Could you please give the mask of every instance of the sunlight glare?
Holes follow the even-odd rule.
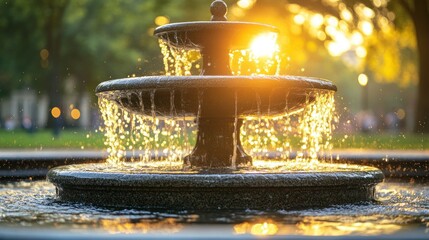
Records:
[[[351,12],[348,9],[344,8],[340,13],[342,19],[347,20],[345,21],[351,22],[353,20],[353,16]]]
[[[253,53],[255,57],[271,57],[278,50],[278,46],[276,41],[277,35],[275,34],[266,33],[258,36],[253,40],[250,46],[250,49],[252,53]]]
[[[362,11],[363,15],[368,18],[373,18],[375,17],[375,13],[372,9],[365,6],[363,6]]]
[[[296,14],[302,11],[301,6],[298,4],[287,4],[286,7],[291,13],[295,13]]]
[[[357,56],[361,58],[365,58],[367,54],[367,49],[366,51],[365,47],[359,46],[355,51]]]
[[[318,28],[323,24],[324,20],[323,16],[320,14],[316,14],[312,16],[310,22],[312,26],[312,27],[317,28]]]
[[[368,82],[368,78],[366,74],[361,73],[360,75],[359,73],[358,80],[359,84],[362,86],[366,86]]]
[[[278,227],[277,225],[273,223],[263,222],[264,223],[260,223],[254,224],[251,228],[251,234],[254,235],[260,236],[275,235],[278,231]]]
[[[294,16],[294,22],[299,25],[301,25],[305,22],[305,18],[302,14],[298,14]]]
[[[249,9],[253,6],[256,1],[257,0],[239,0],[237,3],[237,5],[241,8],[245,9]]]
[[[351,37],[351,41],[354,45],[358,46],[362,44],[364,39],[363,38],[362,34],[360,32],[356,31],[354,31]]]
[[[373,26],[371,22],[367,21],[362,21],[358,23],[359,30],[360,28],[362,32],[367,36],[371,35],[373,31]]]
[[[336,27],[337,26],[339,21],[338,18],[337,18],[333,16],[327,16],[325,20],[328,25],[334,27]]]
[[[340,56],[342,54],[342,50],[341,52],[340,49],[337,43],[332,41],[331,41],[324,43],[326,44],[326,48],[327,48],[331,56]]]

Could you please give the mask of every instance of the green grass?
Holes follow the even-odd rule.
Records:
[[[88,149],[104,149],[103,138],[102,133],[93,131],[75,130],[63,130],[58,137],[54,137],[52,131],[46,130],[40,130],[33,133],[29,133],[20,130],[10,131],[0,130],[0,148],[3,149]],[[359,148],[368,149],[389,149],[404,150],[408,149],[421,150],[429,150],[429,135],[405,134],[363,134],[357,133],[346,136],[344,134],[338,135],[334,135],[332,142],[335,149]],[[299,139],[291,139],[294,147],[299,146]]]
[[[103,149],[104,147],[102,134],[93,131],[75,130],[67,130],[61,131],[58,137],[54,137],[53,132],[48,130],[40,130],[33,133],[28,133],[21,130],[10,131],[0,130],[0,148],[6,148],[15,149],[19,148],[38,149],[50,149],[54,148],[59,149],[65,148],[72,149]]]
[[[417,150],[429,150],[429,134],[403,134],[398,133],[366,134],[357,133],[345,137],[345,135],[340,135],[334,136],[332,141],[334,149],[354,148],[371,149],[381,149],[404,150],[410,149]]]

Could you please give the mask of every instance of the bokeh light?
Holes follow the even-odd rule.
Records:
[[[316,14],[312,16],[310,22],[312,26],[312,27],[317,28],[318,28],[324,23],[324,19],[322,15],[320,14]]]
[[[71,117],[75,120],[79,119],[81,114],[79,109],[75,108],[73,109],[72,109],[70,113]]]
[[[405,118],[406,114],[404,109],[401,108],[397,110],[396,114],[399,119],[402,120]]]
[[[368,78],[367,75],[362,73],[363,74],[359,74],[358,79],[359,84],[362,86],[366,86],[368,82]]]
[[[49,51],[46,49],[42,49],[40,52],[40,56],[42,60],[47,60],[49,56]]]
[[[302,25],[305,21],[305,17],[303,15],[299,14],[297,15],[295,15],[294,18],[294,22],[299,25]]]
[[[169,23],[170,21],[168,17],[164,16],[157,16],[154,21],[157,26],[161,26]]]
[[[51,110],[51,115],[55,118],[59,118],[61,114],[61,112],[60,108],[56,107],[53,107]]]
[[[237,5],[241,8],[245,9],[249,9],[253,6],[256,1],[257,0],[239,0],[237,3]]]

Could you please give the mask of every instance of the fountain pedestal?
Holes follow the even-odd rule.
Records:
[[[251,164],[252,158],[244,152],[239,136],[240,132],[240,128],[242,124],[242,120],[233,118],[200,118],[198,121],[198,130],[196,144],[194,149],[191,154],[185,157],[185,164],[188,164],[192,166],[207,168],[226,167],[232,167]]]

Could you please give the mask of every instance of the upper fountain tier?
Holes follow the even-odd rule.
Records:
[[[263,24],[242,22],[226,22],[227,5],[222,1],[217,0],[212,3],[210,7],[210,11],[212,15],[211,21],[186,22],[180,23],[168,24],[157,28],[154,33],[158,37],[164,40],[172,46],[182,48],[193,49],[195,48],[202,49],[203,53],[207,49],[245,49],[249,47],[250,42],[257,35],[265,33],[278,33],[278,29],[272,26]]]
[[[196,22],[185,22],[169,24],[158,27],[154,32],[157,37],[165,41],[170,45],[175,47],[187,49],[200,49],[204,52],[205,49],[213,48],[218,49],[248,49],[253,39],[262,34],[278,34],[278,29],[272,26],[258,23],[240,22],[230,21],[232,22],[210,21],[198,21]]]
[[[110,93],[107,97],[117,102],[126,109],[146,115],[170,116],[174,111],[176,115],[197,116],[197,112],[202,117],[219,118],[239,116],[272,115],[283,114],[301,109],[312,100],[311,92],[318,90],[336,90],[335,85],[326,80],[314,78],[293,76],[233,76],[230,67],[230,50],[249,49],[253,40],[262,35],[272,34],[276,37],[279,29],[269,25],[245,22],[227,22],[225,15],[228,9],[223,1],[214,1],[211,6],[212,21],[187,22],[168,24],[157,28],[154,34],[172,47],[183,49],[199,49],[202,56],[202,62],[201,73],[197,76],[153,76],[121,79],[104,82],[97,87],[96,91]]]

